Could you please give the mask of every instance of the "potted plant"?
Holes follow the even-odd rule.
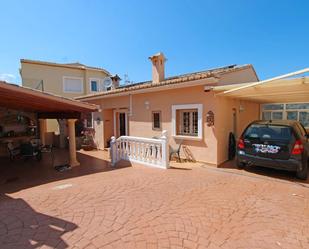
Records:
[[[81,147],[86,151],[90,151],[91,150],[96,149],[95,143],[94,140],[94,129],[90,128],[85,128],[83,132],[82,131],[83,136],[82,139],[82,143]]]

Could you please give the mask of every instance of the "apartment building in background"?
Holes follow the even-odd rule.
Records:
[[[22,81],[22,86],[27,87],[49,93],[55,94],[62,97],[73,98],[90,94],[112,90],[118,87],[120,79],[118,75],[112,76],[106,69],[85,65],[77,62],[75,63],[58,63],[25,59],[20,59],[21,64],[20,73]],[[55,120],[48,120],[47,125],[47,131],[52,132],[59,132],[58,122]]]

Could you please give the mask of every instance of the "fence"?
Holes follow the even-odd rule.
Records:
[[[156,167],[165,169],[169,167],[168,145],[167,142],[167,131],[163,131],[161,137],[157,139],[151,138],[153,139],[148,138],[128,136],[122,136],[118,138],[112,137],[110,145],[111,151],[110,149],[112,165],[114,166],[117,162],[121,160],[125,160],[136,163],[142,164],[148,166]]]

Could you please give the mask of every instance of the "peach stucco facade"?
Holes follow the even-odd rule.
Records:
[[[216,96],[216,117],[215,130],[217,145],[217,165],[221,164],[228,159],[228,143],[229,133],[232,132],[234,133],[236,138],[240,136],[245,127],[251,122],[255,120],[259,119],[260,109],[260,105],[257,103],[246,101],[241,101],[236,99],[232,99],[224,97],[220,97]],[[234,112],[236,116],[235,123],[237,127],[234,127]]]
[[[149,138],[156,136],[160,136],[162,130],[168,130],[168,141],[171,147],[176,147],[182,140],[182,144],[187,146],[196,160],[216,165],[219,165],[228,159],[228,144],[229,132],[234,132],[239,134],[246,125],[253,120],[259,118],[259,104],[230,99],[222,97],[216,96],[213,91],[205,91],[205,86],[226,84],[248,82],[257,80],[254,70],[250,67],[225,75],[214,83],[204,80],[200,80],[199,85],[191,86],[189,81],[187,85],[180,88],[173,88],[148,92],[140,93],[129,92],[121,96],[106,95],[100,98],[92,98],[85,99],[85,101],[99,105],[102,110],[101,114],[102,123],[96,128],[103,130],[103,139],[99,138],[98,141],[104,142],[98,147],[102,148],[106,147],[112,135],[119,136],[118,129],[118,112],[124,112],[127,114],[127,125],[128,135]],[[172,109],[172,105],[186,105],[189,104],[202,104],[202,136],[199,138],[173,136]],[[161,111],[161,130],[153,130],[152,125],[152,111]],[[208,126],[206,120],[206,116],[209,111],[214,112],[214,126]],[[236,117],[232,114],[235,113]]]

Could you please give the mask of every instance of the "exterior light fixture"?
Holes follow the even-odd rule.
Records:
[[[241,103],[239,106],[239,112],[243,112],[245,109],[243,105]]]
[[[206,118],[207,126],[212,127],[210,126],[214,126],[214,113],[212,111],[208,111],[207,115],[206,113]]]
[[[149,101],[145,101],[144,103],[145,105],[145,107],[148,111],[150,108],[150,102]]]
[[[101,121],[101,118],[99,117],[97,117],[96,120],[97,125],[99,125]]]

